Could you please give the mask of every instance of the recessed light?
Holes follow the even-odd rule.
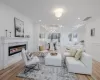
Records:
[[[80,16],[78,19],[80,20]]]
[[[60,25],[60,29],[61,28],[64,26]]]
[[[38,21],[41,22],[41,20]]]

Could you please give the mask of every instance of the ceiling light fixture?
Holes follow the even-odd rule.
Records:
[[[41,20],[38,21],[41,22]]]
[[[64,11],[63,8],[58,8],[54,10],[54,13],[57,18],[60,18],[62,15]]]
[[[81,19],[79,18],[78,18],[79,20]]]

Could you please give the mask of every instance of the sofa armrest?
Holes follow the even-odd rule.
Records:
[[[92,57],[88,54],[84,52],[82,54],[81,60],[86,67],[87,67],[89,71],[92,71]]]

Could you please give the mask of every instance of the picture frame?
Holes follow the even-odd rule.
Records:
[[[73,36],[73,38],[77,38],[78,34],[77,36],[77,33],[74,33]]]
[[[51,39],[52,42],[53,39],[57,39],[58,41],[59,42],[60,42],[61,34],[59,33],[49,33],[48,35],[48,39]]]
[[[51,33],[48,35],[48,39],[57,39],[61,37],[60,33]]]
[[[92,28],[91,31],[91,35],[92,37],[95,36],[95,28]]]
[[[72,42],[72,34],[71,32],[68,36],[70,42],[71,40]]]
[[[41,39],[45,38],[45,34],[44,33],[40,33],[39,36],[40,40]]]
[[[15,29],[14,27],[15,31],[15,37],[24,37],[24,22],[21,20],[15,17],[14,18],[14,25]]]

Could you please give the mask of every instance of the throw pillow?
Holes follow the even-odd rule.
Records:
[[[33,54],[29,52],[26,52],[26,54],[27,60],[31,60],[33,58]]]
[[[39,46],[39,50],[42,51],[44,50],[44,47],[43,46]]]
[[[78,60],[81,58],[82,54],[82,49],[78,49],[80,50],[77,50],[77,52],[75,56],[75,59]]]
[[[70,50],[70,48],[66,48],[66,50]]]
[[[74,57],[77,51],[77,50],[73,48],[69,50],[71,51],[68,52],[70,52],[72,57]]]

